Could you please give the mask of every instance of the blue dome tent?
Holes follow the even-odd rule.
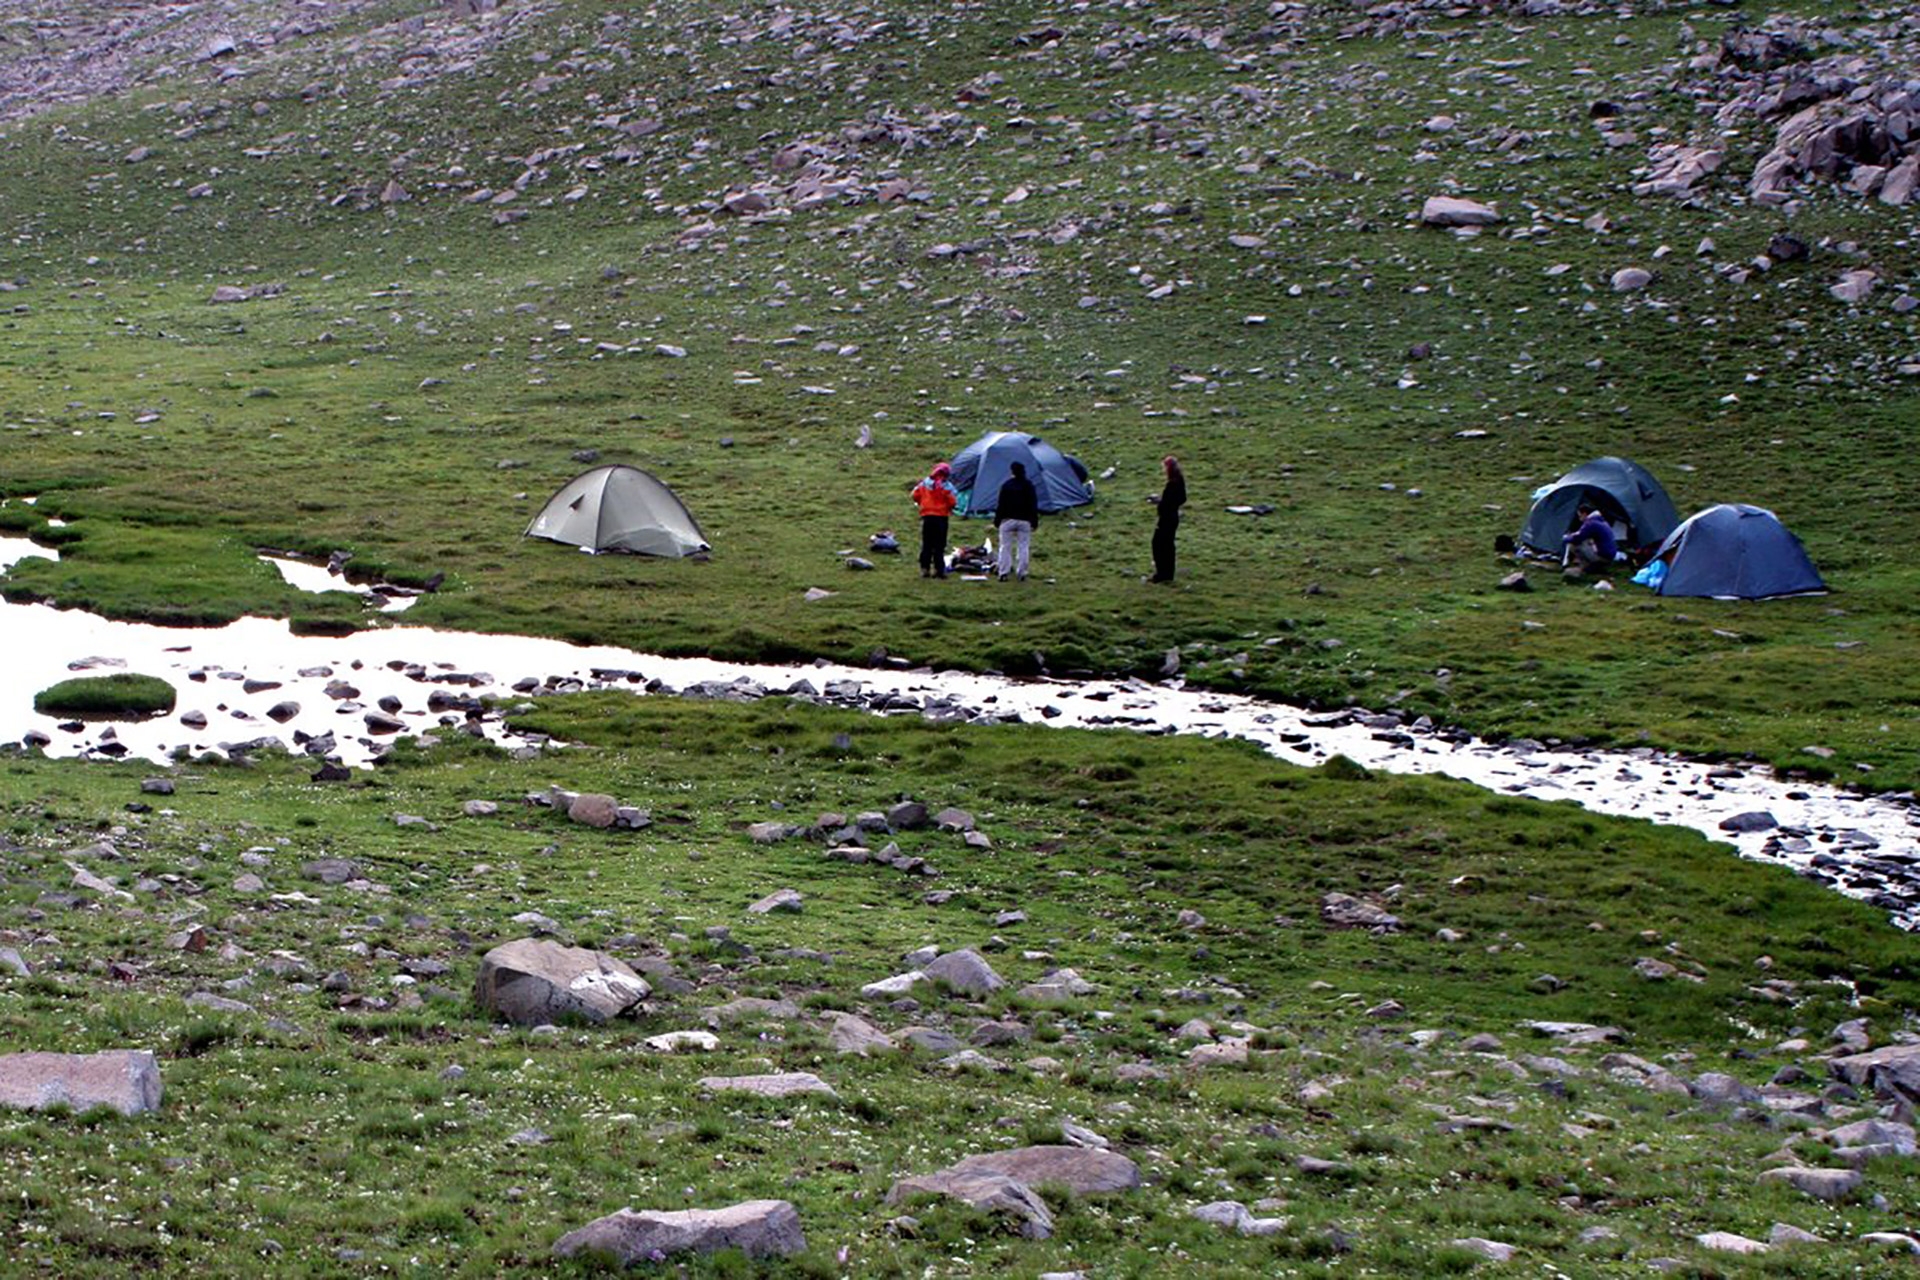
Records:
[[[1720,504],[1693,515],[1672,532],[1657,551],[1656,560],[1666,563],[1666,572],[1655,589],[1662,595],[1755,599],[1826,591],[1826,586],[1798,540],[1771,511],[1745,504]]]
[[[1522,545],[1557,556],[1563,551],[1563,536],[1574,528],[1579,504],[1590,501],[1612,525],[1623,526],[1627,535],[1619,539],[1623,549],[1650,548],[1662,542],[1681,521],[1664,488],[1648,470],[1629,460],[1609,455],[1580,465],[1538,493],[1519,538]]]
[[[1051,513],[1092,502],[1094,494],[1085,466],[1035,435],[990,430],[952,458],[950,481],[962,496],[961,514],[972,516],[988,516],[1013,462],[1021,462],[1037,491],[1040,511]]]

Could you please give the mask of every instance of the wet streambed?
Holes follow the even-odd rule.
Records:
[[[342,637],[295,637],[283,621],[249,618],[218,629],[176,629],[110,621],[78,611],[0,603],[6,662],[0,666],[0,741],[39,734],[51,754],[140,756],[290,749],[364,766],[401,735],[471,731],[510,747],[541,748],[514,735],[480,699],[604,687],[702,697],[749,698],[789,693],[881,713],[1244,738],[1289,761],[1310,765],[1338,752],[1374,769],[1451,775],[1502,793],[1576,802],[1594,811],[1692,827],[1735,845],[1746,856],[1780,862],[1886,909],[1904,927],[1920,926],[1920,813],[1905,797],[1866,797],[1837,788],[1775,779],[1767,769],[1715,766],[1648,750],[1550,750],[1534,743],[1493,744],[1375,712],[1320,714],[1249,698],[1133,680],[1021,681],[979,675],[816,665],[787,667],[669,658],[552,640],[391,626]],[[64,724],[31,710],[34,693],[80,671],[132,670],[170,680],[180,695],[175,714],[142,724]],[[310,567],[288,578],[306,589],[355,589]],[[50,554],[19,539],[0,539],[0,569],[25,554]],[[1725,831],[1725,821],[1765,813],[1774,825],[1748,831]]]

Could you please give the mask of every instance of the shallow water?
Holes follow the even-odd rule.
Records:
[[[1409,773],[1442,773],[1500,792],[1577,803],[1596,812],[1696,828],[1752,857],[1788,864],[1884,907],[1906,928],[1920,924],[1920,812],[1909,801],[1775,779],[1766,769],[1730,769],[1652,752],[1550,750],[1527,744],[1498,745],[1400,725],[1366,714],[1329,716],[1249,698],[1137,681],[1019,681],[989,676],[817,665],[786,667],[671,658],[544,639],[389,626],[344,637],[294,637],[283,620],[245,619],[219,629],[177,629],[113,622],[83,612],[0,602],[0,626],[9,659],[0,673],[0,740],[40,731],[57,755],[126,754],[161,760],[180,747],[197,754],[270,738],[296,749],[296,735],[334,735],[332,755],[348,765],[368,764],[396,735],[459,729],[470,721],[464,711],[429,708],[429,698],[515,697],[513,686],[642,688],[652,681],[673,690],[738,681],[735,692],[784,692],[801,681],[830,700],[886,711],[965,719],[982,715],[1060,727],[1099,727],[1248,739],[1283,759],[1310,765],[1338,752],[1372,768]],[[61,726],[31,709],[33,694],[80,669],[133,670],[168,679],[180,694],[175,714],[141,724]],[[1770,812],[1782,830],[1735,835],[1718,829],[1722,819],[1759,810]],[[497,715],[474,715],[470,726],[496,742],[516,745]],[[391,698],[399,729],[376,732],[366,717]],[[20,555],[20,539],[0,539],[0,568]],[[350,682],[356,696],[329,696],[325,687],[335,678]],[[297,704],[282,724],[267,717],[270,707]],[[208,717],[202,730],[180,723],[190,710]]]
[[[376,586],[355,583],[321,565],[286,556],[262,554],[257,558],[276,569],[284,581],[296,589],[307,593],[342,592],[362,596],[378,606],[382,613],[403,612],[417,601],[418,593],[383,584]]]

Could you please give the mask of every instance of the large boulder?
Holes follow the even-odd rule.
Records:
[[[1857,1088],[1867,1089],[1882,1097],[1897,1100],[1920,1101],[1920,1045],[1892,1045],[1865,1052],[1834,1058],[1829,1061],[1828,1070],[1833,1077]]]
[[[476,982],[476,999],[483,1008],[511,1023],[527,1026],[547,1024],[569,1016],[599,1025],[633,1010],[651,991],[646,981],[620,960],[592,950],[570,947],[549,940],[526,938],[495,947],[483,957]]]
[[[897,1048],[890,1037],[865,1020],[853,1014],[841,1012],[830,1015],[831,1024],[828,1030],[828,1043],[837,1053],[867,1056],[892,1052]]]
[[[978,997],[986,995],[1004,986],[1005,982],[978,953],[969,948],[943,954],[923,967],[926,976],[962,994]]]
[[[1859,1170],[1815,1167],[1786,1166],[1766,1170],[1759,1175],[1759,1182],[1783,1182],[1812,1197],[1827,1201],[1837,1201],[1845,1198],[1862,1184],[1863,1176]]]
[[[162,1084],[155,1056],[149,1051],[119,1050],[83,1055],[31,1052],[0,1055],[0,1106],[37,1110],[63,1105],[80,1112],[104,1105],[127,1117],[159,1108],[162,1096]]]
[[[613,796],[601,793],[583,793],[572,798],[567,809],[567,816],[572,821],[600,829],[610,828],[614,825],[618,804]]]
[[[787,1256],[805,1251],[806,1243],[796,1209],[785,1200],[757,1200],[713,1210],[653,1211],[621,1210],[564,1235],[552,1248],[558,1258],[583,1254],[606,1257],[620,1265],[631,1266],[682,1253],[708,1254],[737,1248],[751,1258]]]
[[[1035,1187],[1061,1186],[1079,1196],[1135,1189],[1141,1184],[1140,1172],[1133,1161],[1112,1151],[1066,1145],[1042,1145],[969,1156],[952,1166],[949,1172],[959,1174],[984,1173],[1008,1176]]]
[[[698,1087],[709,1092],[733,1092],[768,1098],[781,1098],[799,1094],[823,1094],[827,1096],[837,1096],[833,1087],[813,1073],[803,1072],[724,1077],[720,1076],[705,1077],[697,1082]]]
[[[1433,196],[1424,201],[1419,220],[1425,225],[1446,228],[1494,225],[1502,218],[1494,207],[1474,201],[1457,197]]]

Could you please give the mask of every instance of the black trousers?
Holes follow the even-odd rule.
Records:
[[[921,570],[944,576],[946,571],[944,558],[949,526],[949,518],[945,516],[923,516],[921,523],[921,544],[919,556]]]
[[[1154,565],[1153,581],[1171,582],[1175,575],[1175,538],[1178,525],[1177,517],[1171,521],[1163,519],[1157,522],[1152,538],[1152,554]]]

